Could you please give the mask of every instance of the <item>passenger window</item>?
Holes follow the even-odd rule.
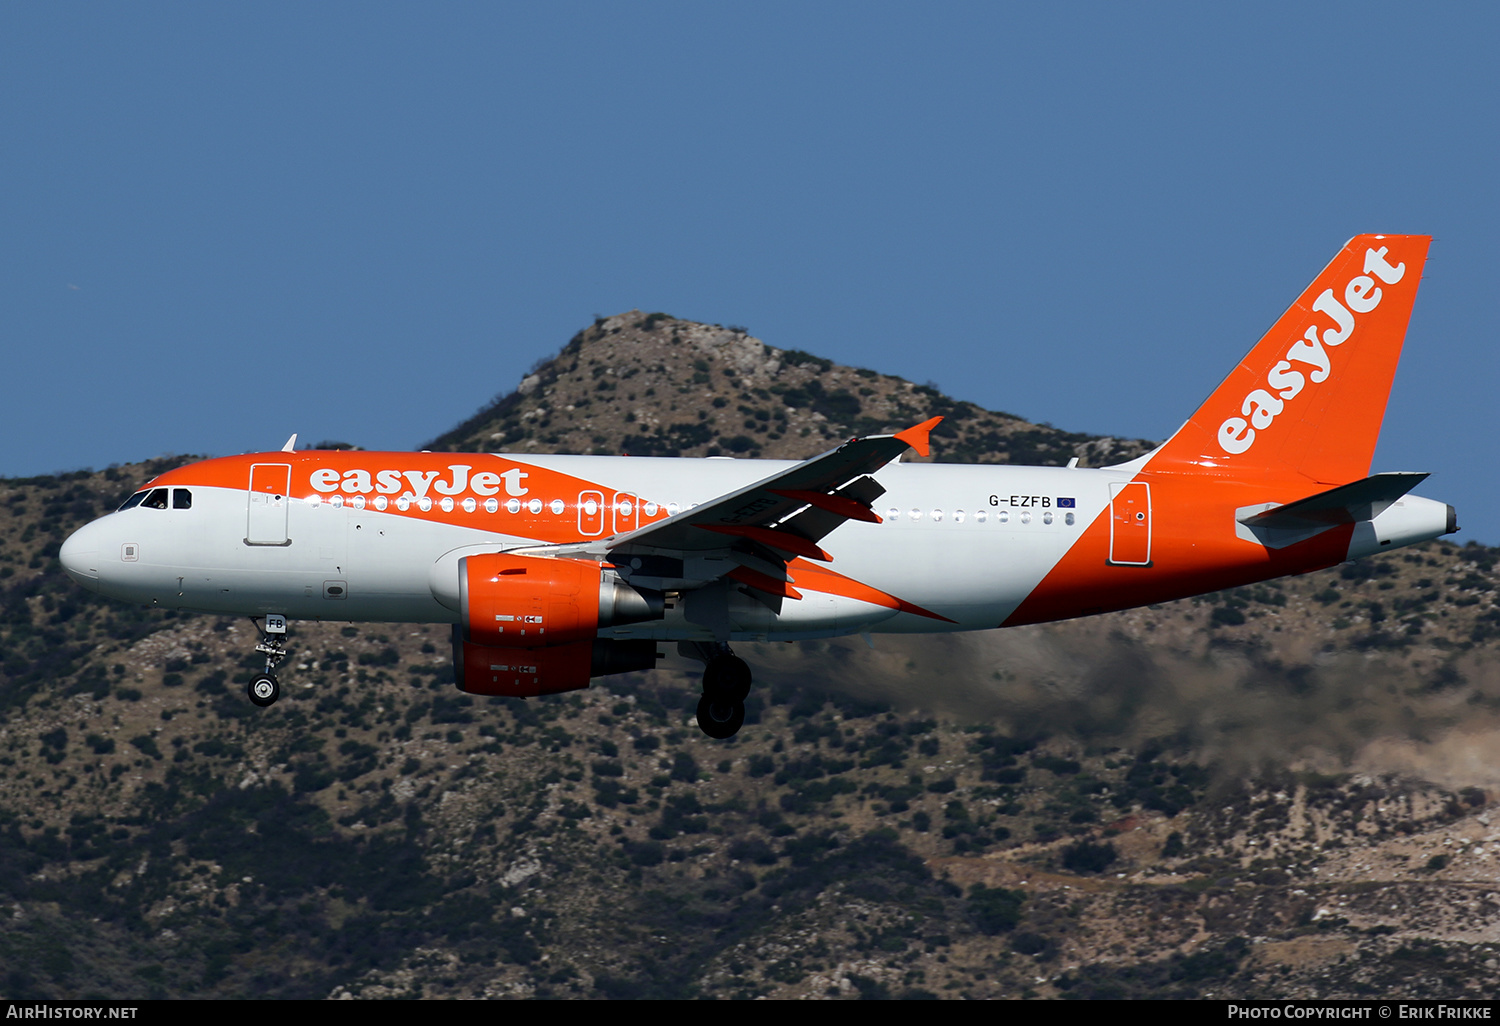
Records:
[[[168,504],[168,489],[164,488],[159,488],[151,491],[146,497],[141,504],[143,507],[155,509],[166,509]]]
[[[123,511],[134,507],[141,504],[148,493],[145,489],[132,494],[116,511]]]
[[[192,506],[192,495],[190,490],[178,488],[173,490],[172,496],[174,509],[190,509]]]

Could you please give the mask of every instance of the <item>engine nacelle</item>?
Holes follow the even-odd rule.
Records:
[[[593,639],[546,647],[524,648],[479,645],[463,639],[463,626],[455,624],[453,634],[455,679],[460,689],[472,694],[530,697],[587,688],[592,677],[654,668],[657,656],[655,641]]]
[[[592,639],[601,628],[662,618],[664,606],[662,595],[637,591],[609,574],[596,562],[490,553],[466,556],[458,561],[460,621],[465,641],[484,646],[524,649],[561,646]]]

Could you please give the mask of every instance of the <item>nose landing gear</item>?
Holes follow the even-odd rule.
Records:
[[[744,701],[750,691],[752,680],[750,668],[743,660],[733,655],[727,644],[682,643],[678,650],[683,654],[706,662],[702,685],[703,693],[697,708],[697,721],[704,734],[715,739],[726,739],[734,735],[743,724],[745,716]]]
[[[250,701],[258,707],[267,707],[274,703],[279,697],[280,691],[276,678],[268,673],[263,673],[256,676],[249,684],[247,691]]]
[[[280,696],[280,688],[274,673],[275,668],[286,656],[287,623],[285,616],[277,614],[267,614],[264,619],[251,617],[261,634],[261,639],[255,650],[266,655],[266,670],[252,679],[247,688],[248,699],[255,705],[263,708],[272,705]]]

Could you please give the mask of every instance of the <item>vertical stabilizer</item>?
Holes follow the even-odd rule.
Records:
[[[1430,241],[1429,236],[1365,235],[1354,237],[1173,437],[1149,459],[1152,471],[1205,471],[1242,478],[1299,476],[1320,484],[1339,485],[1367,477]]]

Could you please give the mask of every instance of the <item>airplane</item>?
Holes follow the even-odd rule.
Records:
[[[1101,468],[902,463],[909,449],[927,457],[935,418],[893,434],[855,438],[802,462],[770,460],[295,450],[295,434],[282,450],[211,459],[166,471],[66,540],[59,559],[75,582],[104,596],[159,607],[252,617],[266,665],[248,684],[249,699],[262,708],[277,701],[289,619],[450,624],[456,685],[472,695],[533,697],[588,687],[593,677],[652,669],[664,641],[704,664],[697,723],[712,738],[729,738],[742,726],[753,674],[731,644],[863,634],[970,631],[1054,621],[1151,604],[1312,571],[1457,531],[1454,507],[1411,494],[1426,473],[1370,473],[1372,457],[1429,245],[1428,236],[1360,235],[1350,241],[1177,432],[1156,449],[1127,463]]]

